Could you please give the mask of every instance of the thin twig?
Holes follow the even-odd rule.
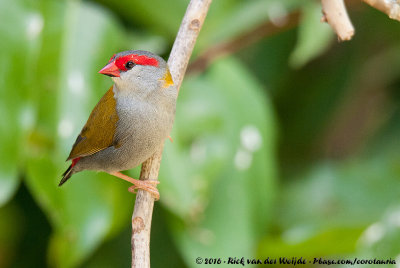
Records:
[[[212,0],[191,0],[189,4],[179,30],[168,61],[169,68],[178,91],[181,84],[191,55],[198,35],[202,26]],[[147,192],[139,189],[136,198],[134,210],[132,217],[132,237],[131,241],[132,251],[132,267],[139,268],[150,268],[150,240],[151,222],[154,203],[154,198]],[[151,158],[145,161],[142,165],[140,177],[141,180],[158,180],[158,176],[162,153],[163,145],[159,151],[154,154]]]
[[[389,16],[389,18],[400,21],[400,1],[398,0],[363,0],[364,2],[373,7],[385,13]]]
[[[323,17],[322,17],[321,21],[326,22],[331,25],[331,26],[336,33],[340,41],[346,41],[351,39],[355,31],[347,13],[345,5],[343,0],[321,0],[322,6]]]

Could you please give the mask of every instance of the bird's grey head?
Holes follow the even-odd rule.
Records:
[[[118,53],[113,55],[105,67],[98,72],[110,76],[119,89],[133,90],[140,94],[150,92],[163,86],[164,83],[168,83],[168,79],[170,79],[170,74],[166,62],[159,56],[147,51],[137,50],[131,50]]]

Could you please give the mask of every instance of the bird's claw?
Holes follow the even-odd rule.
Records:
[[[144,181],[140,181],[140,183],[135,184],[128,188],[128,191],[135,194],[137,193],[137,189],[141,189],[146,191],[150,193],[155,200],[156,201],[160,200],[160,196],[159,192],[156,187],[160,182],[158,181],[146,180]]]

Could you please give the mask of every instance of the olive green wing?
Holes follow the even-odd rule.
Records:
[[[114,145],[114,135],[116,130],[118,119],[118,115],[116,111],[116,101],[114,97],[113,85],[100,100],[94,108],[81,132],[78,136],[67,159],[68,160],[80,157],[91,155]]]

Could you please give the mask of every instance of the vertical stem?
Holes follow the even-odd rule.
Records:
[[[178,90],[181,84],[191,55],[198,35],[202,26],[212,0],[191,0],[186,11],[173,46],[168,62],[171,74]],[[147,192],[139,189],[136,198],[134,210],[132,217],[132,236],[131,240],[132,252],[132,267],[139,268],[150,268],[150,236],[152,215],[154,204],[154,200],[151,195]],[[158,180],[159,169],[161,161],[163,146],[151,157],[142,164],[140,180]]]
[[[150,268],[150,241],[151,223],[154,204],[154,198],[147,192],[142,190],[138,190],[136,197],[135,205],[132,217],[132,235],[131,239],[132,259],[132,267],[143,268]],[[158,173],[160,165],[162,153],[162,147],[152,157],[143,163],[141,170],[140,179],[143,180],[149,179],[150,180],[158,180]]]
[[[198,35],[202,26],[208,10],[211,0],[192,0],[189,4],[185,15],[183,19],[176,38],[168,60],[168,64],[174,81],[177,86],[178,91],[180,87],[191,55]]]

